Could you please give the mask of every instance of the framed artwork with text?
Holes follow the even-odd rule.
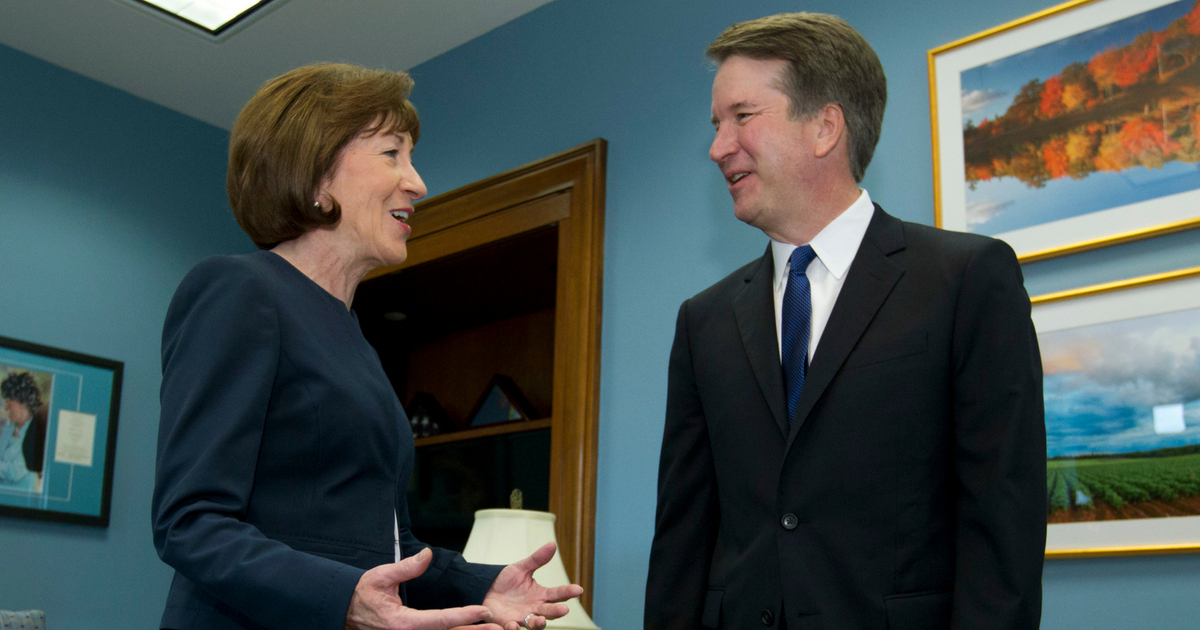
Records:
[[[123,363],[17,340],[0,337],[0,445],[0,515],[103,526],[108,526]]]

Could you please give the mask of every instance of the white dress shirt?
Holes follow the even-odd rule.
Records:
[[[806,271],[811,287],[811,333],[808,348],[808,358],[811,363],[819,341],[858,249],[873,215],[874,206],[867,192],[863,189],[858,199],[815,236],[809,243],[816,254]],[[777,339],[782,363],[782,306],[790,271],[790,257],[797,246],[772,240],[772,252],[774,260],[774,298]]]

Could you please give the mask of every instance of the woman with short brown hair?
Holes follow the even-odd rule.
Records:
[[[546,620],[567,613],[562,601],[582,592],[578,585],[547,589],[533,581],[532,572],[553,557],[552,544],[508,568],[467,563],[458,553],[425,547],[411,534],[405,497],[414,457],[413,437],[405,415],[372,347],[365,341],[350,306],[358,282],[372,268],[404,262],[413,203],[427,192],[410,159],[420,129],[416,111],[406,99],[413,81],[405,74],[338,64],[302,67],[266,83],[245,107],[232,130],[227,187],[235,218],[261,251],[206,259],[184,278],[168,310],[163,333],[162,409],[153,509],[154,542],[161,558],[177,570],[161,625],[165,628],[404,628],[437,630],[489,620],[492,628],[543,628]]]

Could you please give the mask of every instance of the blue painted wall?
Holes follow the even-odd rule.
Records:
[[[883,138],[864,185],[890,212],[910,220],[933,222],[925,50],[1046,7],[1038,0],[897,3],[869,0],[854,3],[685,0],[559,0],[414,69],[424,131],[416,162],[434,195],[599,136],[609,140],[608,193],[595,604],[595,620],[608,630],[639,628],[654,505],[654,486],[664,407],[667,356],[678,303],[763,251],[766,238],[733,218],[727,191],[706,155],[712,132],[708,121],[711,78],[701,51],[729,23],[771,13],[800,9],[840,13],[865,34],[883,58],[892,91]],[[0,573],[0,608],[44,607],[55,630],[156,626],[171,573],[154,555],[148,526],[157,422],[158,337],[167,303],[182,274],[205,255],[253,249],[230,218],[223,192],[226,133],[0,46],[0,287],[0,334],[120,360],[126,367],[111,526],[107,530],[0,518],[0,550],[7,561]],[[1192,627],[1200,616],[1200,555],[1055,561],[1046,568],[1044,628]],[[1200,230],[1031,265],[1025,270],[1033,294],[1193,265],[1200,255]]]
[[[841,14],[870,40],[883,60],[891,94],[882,139],[863,186],[891,213],[909,220],[933,223],[932,180],[926,50],[1045,8],[1054,0],[892,2],[888,0],[786,2],[781,0],[716,1],[712,0],[559,0],[413,69],[424,131],[415,159],[433,195],[600,136],[609,140],[594,618],[605,629],[639,628],[653,518],[655,482],[665,403],[667,357],[679,303],[764,251],[766,237],[735,220],[726,187],[705,154],[712,137],[709,115],[712,76],[702,55],[705,45],[730,23],[782,11],[809,10]],[[1200,557],[1194,556],[1052,561],[1046,566],[1044,628],[1056,629],[1155,627],[1194,627],[1200,614]],[[1200,230],[1027,266],[1028,289],[1035,294],[1194,265],[1200,256]]]
[[[40,608],[47,611],[50,629],[157,628],[172,571],[157,559],[151,540],[150,509],[158,421],[159,337],[168,302],[185,272],[205,255],[253,250],[230,216],[223,187],[228,133],[0,45],[0,311],[0,335],[118,360],[125,363],[110,522],[108,529],[0,517],[0,609]]]

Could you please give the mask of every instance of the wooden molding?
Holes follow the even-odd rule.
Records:
[[[561,556],[569,576],[586,590],[579,600],[590,613],[593,581],[602,293],[606,142],[600,138],[419,203],[409,221],[414,233],[409,242],[409,259],[402,265],[375,269],[364,280],[376,278],[543,227],[557,224],[557,269],[555,301],[552,416],[536,423],[551,427],[549,510],[557,516],[556,527]],[[420,445],[454,440],[446,435],[418,440]],[[510,426],[490,430],[508,433]],[[533,428],[533,422],[521,428]]]
[[[449,443],[485,437],[530,431],[548,428],[552,427],[552,420],[548,419],[510,422],[491,425],[424,437],[418,437],[414,439],[415,445],[418,447]]]

